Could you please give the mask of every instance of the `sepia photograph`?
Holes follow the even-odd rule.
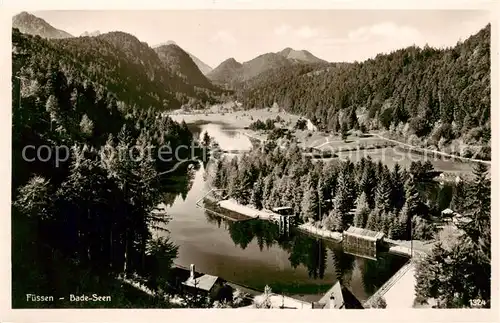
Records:
[[[492,309],[491,194],[492,118],[491,53],[493,12],[485,9],[385,10],[330,9],[326,10],[63,10],[17,11],[11,18],[12,81],[11,177],[3,180],[11,186],[11,309],[318,309],[371,309]]]

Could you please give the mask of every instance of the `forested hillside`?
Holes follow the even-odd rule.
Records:
[[[217,90],[217,88],[205,77],[189,54],[175,44],[158,46],[154,49],[160,59],[172,72],[196,86],[202,88]]]
[[[116,289],[112,304],[104,303],[94,305],[109,307],[137,306],[142,300],[125,301],[124,289],[116,285],[113,278],[119,273],[137,273],[146,280],[151,288],[155,288],[175,257],[177,249],[167,240],[153,238],[150,229],[166,221],[163,215],[151,213],[161,200],[165,185],[160,186],[158,174],[163,170],[172,168],[173,164],[158,160],[157,149],[167,143],[174,149],[180,145],[190,145],[193,137],[185,124],[180,125],[154,109],[155,96],[139,95],[148,78],[138,70],[126,70],[130,78],[124,79],[120,69],[134,66],[114,49],[116,55],[111,55],[111,46],[101,39],[83,39],[88,46],[80,50],[81,41],[53,42],[38,37],[26,36],[13,29],[12,178],[13,281],[13,307],[28,307],[25,294],[54,295],[55,302],[34,304],[33,306],[79,306],[58,300],[57,296],[67,296],[71,293],[100,293],[108,295],[110,291]],[[140,149],[131,150],[132,146],[144,148],[142,158],[121,153],[140,153]],[[127,93],[132,84],[137,84],[136,92]],[[116,69],[111,68],[108,60],[113,56]],[[97,55],[90,59],[91,52]]]
[[[25,39],[24,45],[31,51],[30,62],[38,61],[47,62],[47,56],[55,55],[60,59],[60,64],[64,70],[78,69],[90,80],[97,82],[115,94],[119,100],[131,106],[140,100],[144,107],[150,107],[163,110],[179,108],[183,104],[204,104],[208,102],[216,102],[221,91],[209,84],[210,88],[204,88],[196,83],[192,84],[189,79],[183,78],[177,75],[161,61],[155,51],[132,35],[120,32],[113,32],[94,37],[85,37],[47,40],[26,35],[18,36]],[[18,61],[21,66],[28,64],[29,62]]]
[[[418,303],[434,297],[439,307],[448,308],[471,307],[470,300],[478,299],[484,302],[481,306],[490,307],[491,259],[491,206],[490,202],[491,184],[488,167],[480,163],[474,167],[474,180],[470,182],[459,181],[454,187],[439,184],[434,178],[439,174],[429,162],[413,162],[405,169],[396,163],[392,170],[381,162],[375,162],[369,157],[353,162],[349,160],[325,163],[304,157],[296,144],[280,148],[270,140],[260,149],[256,149],[237,158],[222,158],[215,166],[212,185],[240,203],[260,210],[284,206],[291,207],[294,220],[299,223],[311,223],[320,228],[341,232],[351,225],[385,233],[388,238],[399,240],[411,240],[432,241],[440,230],[434,221],[441,216],[440,211],[449,207],[471,219],[470,223],[457,225],[462,230],[459,235],[438,242],[428,256],[416,261],[418,265],[416,294]]]
[[[310,117],[323,129],[338,131],[342,123],[355,111],[359,122],[349,125],[353,127],[363,124],[369,129],[390,129],[395,133],[408,139],[413,139],[418,144],[419,139],[425,138],[430,140],[421,143],[428,146],[445,146],[458,137],[470,145],[489,145],[490,137],[490,24],[476,34],[452,48],[442,49],[410,47],[387,54],[381,54],[374,58],[363,62],[331,65],[326,71],[320,67],[317,73],[312,73],[307,69],[300,68],[294,72],[275,73],[275,78],[266,78],[265,82],[251,81],[251,86],[240,91],[239,98],[247,108],[271,106],[275,102],[289,111]]]

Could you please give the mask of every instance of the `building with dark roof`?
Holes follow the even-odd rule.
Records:
[[[352,293],[348,288],[344,286],[339,282],[336,282],[333,286],[318,302],[313,303],[313,308],[326,309],[364,309],[361,303]]]
[[[178,266],[172,269],[172,276],[173,276],[171,284],[177,290],[184,293],[199,294],[210,296],[212,299],[221,301],[223,300],[232,301],[233,288],[226,283],[226,281],[219,277],[207,274],[204,274],[196,272],[194,264],[191,264],[189,270]]]

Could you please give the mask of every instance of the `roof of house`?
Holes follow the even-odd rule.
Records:
[[[353,236],[355,236],[369,240],[378,240],[383,238],[384,237],[384,233],[370,230],[356,227],[352,226],[351,226],[343,233]]]
[[[359,300],[344,286],[338,281],[319,301],[319,303],[325,304],[323,308],[326,309],[362,309],[364,308]]]
[[[451,214],[455,213],[452,209],[448,208],[447,208],[440,213],[445,214]]]
[[[195,278],[194,279],[190,277],[186,281],[182,283],[183,285],[196,288],[207,291],[210,291],[218,279],[218,277],[206,274],[199,277]]]

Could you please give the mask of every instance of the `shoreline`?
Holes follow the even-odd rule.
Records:
[[[216,202],[218,206],[224,209],[241,214],[250,218],[255,219],[264,220],[274,222],[278,222],[279,215],[271,211],[267,210],[258,210],[250,206],[246,205],[242,205],[231,199]],[[323,238],[333,240],[336,242],[342,242],[342,238],[343,234],[341,233],[315,227],[313,224],[308,223],[304,223],[297,226],[298,230]],[[213,201],[213,197],[207,198],[211,201]]]
[[[269,210],[259,210],[247,205],[242,205],[232,199],[218,201],[214,198],[210,196],[205,196],[205,198],[214,203],[220,208],[240,214],[251,219],[263,220],[273,222],[278,222],[279,215]],[[311,223],[305,223],[297,226],[296,228],[304,233],[324,239],[330,240],[340,244],[343,239],[343,233],[320,228]],[[398,255],[412,257],[412,249],[406,245],[411,242],[401,242],[385,238],[384,243],[387,247],[387,252]],[[426,254],[426,251],[417,245],[416,241],[413,250],[413,256]],[[222,216],[216,212],[213,213],[217,215]],[[198,207],[201,207],[198,203]]]

